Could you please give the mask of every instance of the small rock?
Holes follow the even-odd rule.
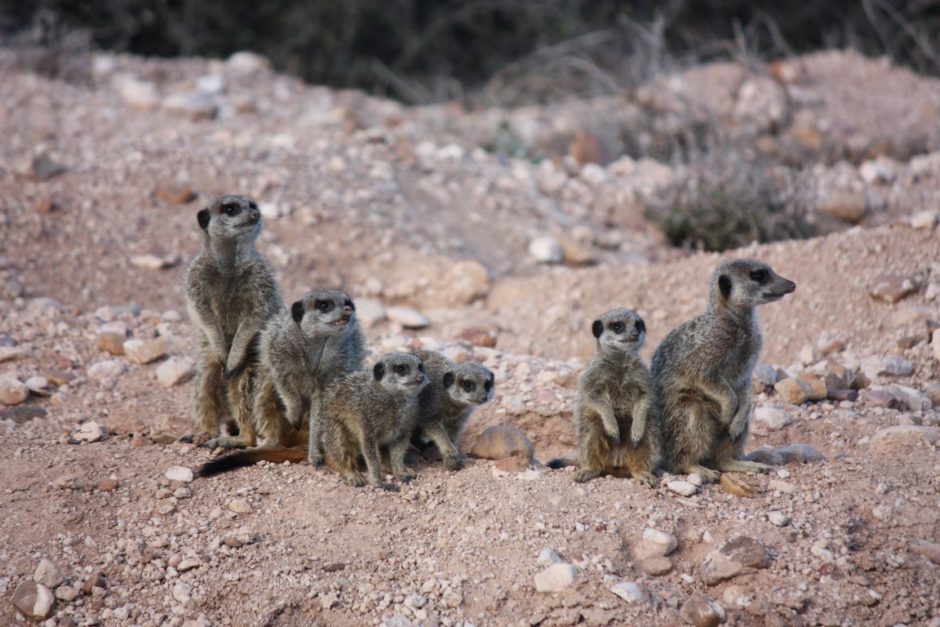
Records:
[[[191,600],[192,586],[183,582],[178,582],[174,584],[172,592],[173,598],[178,602],[184,605],[188,604]]]
[[[166,342],[163,336],[150,339],[133,338],[125,341],[123,346],[126,356],[133,362],[139,365],[145,365],[163,357],[166,353]]]
[[[790,425],[794,420],[794,416],[781,407],[769,406],[759,406],[754,409],[752,426],[754,426],[755,432],[763,430],[770,431],[776,431]]]
[[[517,455],[496,460],[493,466],[503,472],[516,473],[524,472],[528,470],[530,466],[530,461],[528,457],[524,455]]]
[[[386,314],[388,319],[399,324],[403,327],[409,329],[421,329],[430,326],[431,322],[425,315],[413,308],[395,306],[386,308]]]
[[[696,627],[715,627],[726,621],[726,614],[724,610],[718,602],[709,596],[701,593],[696,593],[683,604],[680,611],[680,615],[684,621]]]
[[[911,228],[927,230],[931,229],[938,223],[938,213],[935,211],[929,210],[925,210],[917,213],[910,217]]]
[[[126,339],[126,334],[121,334],[111,331],[102,331],[98,333],[96,344],[96,349],[117,356],[124,356],[124,351],[123,344]]]
[[[200,561],[196,559],[190,558],[182,559],[178,565],[177,563],[176,570],[179,572],[186,572],[194,569],[202,565]]]
[[[80,595],[80,590],[72,586],[65,585],[56,588],[54,594],[55,598],[66,602],[70,602],[76,599]]]
[[[27,617],[35,619],[47,619],[51,614],[55,599],[48,587],[32,581],[24,581],[19,584],[14,591],[12,601],[17,610]]]
[[[819,451],[810,445],[798,443],[779,448],[776,452],[781,456],[784,464],[795,463],[806,463],[825,460],[825,456]]]
[[[179,205],[187,204],[195,200],[197,196],[194,190],[188,185],[182,183],[172,182],[164,182],[157,185],[154,192],[158,199],[168,204]]]
[[[661,576],[669,573],[672,569],[672,562],[666,557],[661,556],[644,559],[639,562],[640,569],[646,574],[652,576]]]
[[[744,536],[736,536],[723,543],[718,549],[707,554],[700,567],[700,573],[704,582],[708,585],[714,585],[742,574],[753,572],[754,570],[766,567],[769,558],[765,547],[754,539]]]
[[[778,479],[769,479],[767,486],[768,490],[779,492],[785,494],[793,494],[796,490],[796,486],[791,483]]]
[[[252,508],[250,504],[246,499],[240,498],[234,498],[228,502],[227,506],[229,510],[238,514],[248,514],[252,512]]]
[[[90,443],[99,441],[106,437],[108,433],[107,429],[95,421],[88,421],[80,425],[77,429],[72,432],[72,438],[77,441]]]
[[[560,242],[553,237],[547,236],[541,236],[533,239],[529,244],[528,251],[531,257],[540,263],[551,264],[558,264],[562,262],[564,258],[564,251]]]
[[[472,260],[463,260],[450,265],[446,270],[446,276],[443,282],[447,287],[448,300],[458,305],[467,305],[487,295],[490,289],[489,271],[479,262]]]
[[[859,175],[868,185],[878,185],[889,184],[895,180],[895,174],[891,167],[883,161],[878,159],[874,159],[862,163],[859,168]]]
[[[102,492],[111,492],[115,490],[119,487],[119,482],[115,479],[107,478],[99,481],[96,485],[97,489]]]
[[[767,386],[769,387],[775,385],[779,379],[777,369],[770,365],[766,364],[759,364],[754,368],[753,378],[763,386]]]
[[[924,392],[928,397],[931,401],[934,407],[940,407],[940,383],[936,382],[930,382],[926,384]]]
[[[828,388],[824,377],[807,374],[800,374],[798,380],[805,385],[804,389],[807,390],[806,397],[808,401],[817,401],[826,400],[828,393]]]
[[[64,576],[55,563],[48,559],[43,558],[39,563],[34,574],[34,581],[51,589],[56,587],[63,581]]]
[[[538,592],[560,592],[574,585],[577,573],[577,569],[571,564],[561,562],[552,565],[535,575],[535,587]]]
[[[666,487],[670,490],[680,495],[688,497],[697,493],[698,489],[694,484],[684,480],[672,480],[666,483]]]
[[[505,425],[494,425],[487,428],[477,439],[470,451],[469,455],[476,458],[497,460],[515,456],[523,456],[527,459],[531,460],[534,453],[533,445],[525,434],[516,427]]]
[[[858,224],[865,218],[867,202],[865,192],[836,192],[827,195],[820,201],[817,207],[819,211],[839,220],[853,225]]]
[[[895,274],[885,274],[876,278],[869,290],[870,296],[876,300],[893,304],[914,293],[918,290],[918,285],[912,277]]]
[[[609,588],[613,593],[628,603],[640,603],[646,601],[647,595],[644,589],[635,582],[621,582]]]
[[[172,466],[166,470],[165,475],[166,478],[172,481],[176,481],[186,483],[193,481],[194,476],[193,472],[190,468],[182,466]]]
[[[17,406],[6,408],[0,411],[0,420],[11,420],[18,424],[23,424],[36,418],[41,418],[46,416],[48,412],[44,408],[31,406]]]
[[[53,178],[65,172],[66,168],[62,165],[54,161],[46,155],[41,155],[36,157],[31,161],[30,168],[30,175],[34,180],[42,182]]]
[[[778,527],[783,527],[789,525],[790,519],[787,515],[782,512],[774,510],[768,513],[768,520],[774,525]]]
[[[149,81],[139,79],[132,76],[124,75],[115,77],[112,83],[122,100],[128,105],[134,108],[143,110],[155,108],[159,102],[159,96],[157,88],[155,84]]]
[[[103,589],[107,589],[109,585],[107,578],[101,571],[93,571],[83,580],[82,591],[87,595],[91,595],[95,588]]]
[[[557,563],[561,563],[563,560],[553,548],[543,548],[540,552],[537,558],[537,564],[548,566]]]
[[[655,557],[660,557],[668,555],[674,551],[678,544],[677,538],[673,534],[666,532],[650,528],[645,528],[641,540],[635,548],[635,554],[640,560]]]
[[[17,405],[25,401],[29,395],[29,387],[12,376],[0,376],[0,404],[7,405]]]
[[[914,365],[909,361],[899,357],[872,357],[861,360],[861,371],[870,379],[874,379],[880,376],[901,377],[911,376],[914,372]]]
[[[114,378],[120,375],[126,370],[126,366],[122,361],[116,360],[105,360],[94,364],[88,368],[87,373],[88,377],[92,379],[99,380],[107,378]]]
[[[936,565],[940,565],[940,544],[925,540],[918,539],[913,541],[911,544],[911,551],[924,557]]]
[[[495,330],[476,326],[464,328],[458,335],[459,339],[467,342],[473,345],[491,348],[496,346],[497,340],[497,334]]]
[[[270,70],[270,63],[267,58],[259,54],[248,51],[240,51],[234,53],[226,60],[226,64],[229,69],[239,73],[248,74]]]
[[[23,350],[15,346],[0,346],[0,363],[13,360],[18,358],[23,354]]]
[[[912,453],[912,448],[918,446],[930,446],[936,444],[940,438],[940,427],[930,426],[905,425],[884,428],[877,431],[870,440],[869,446],[872,450],[884,453],[903,454],[907,455]]]
[[[799,379],[793,377],[789,377],[777,382],[774,386],[775,390],[781,398],[781,399],[790,404],[797,405],[804,403],[809,397],[811,391],[808,385]]]
[[[25,383],[26,387],[32,392],[40,393],[45,392],[49,385],[49,380],[45,377],[36,375],[28,378]]]
[[[171,387],[186,382],[196,373],[193,365],[189,360],[175,356],[169,358],[158,366],[156,373],[158,382],[165,387]]]
[[[199,92],[185,92],[168,95],[163,101],[163,108],[172,113],[178,114],[195,121],[202,120],[210,120],[216,117],[218,107],[213,96]]]

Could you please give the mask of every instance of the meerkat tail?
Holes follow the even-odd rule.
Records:
[[[201,477],[207,477],[254,465],[261,461],[276,463],[288,462],[293,463],[301,463],[306,461],[307,454],[305,450],[276,448],[268,449],[261,448],[259,449],[247,450],[221,456],[206,463],[200,468],[197,474]]]

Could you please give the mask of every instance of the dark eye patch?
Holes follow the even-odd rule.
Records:
[[[642,319],[638,319],[635,324],[635,328],[637,332],[641,333],[645,333],[646,331],[646,327],[644,322]]]
[[[328,313],[333,310],[335,306],[333,302],[328,300],[315,300],[315,306],[317,310],[323,313]]]
[[[462,383],[462,386],[464,390],[468,392],[472,392],[476,387],[476,385],[473,381],[465,379]]]
[[[612,331],[617,334],[623,333],[625,329],[625,325],[622,321],[618,321],[610,324],[608,328]]]
[[[231,217],[236,215],[240,212],[241,208],[237,203],[226,203],[222,205],[222,211],[227,215]]]
[[[393,370],[397,375],[402,376],[406,375],[409,371],[409,367],[407,365],[399,364],[394,366]]]
[[[750,279],[760,284],[764,284],[768,281],[770,277],[769,272],[765,269],[757,269],[759,270],[754,270],[749,273]]]

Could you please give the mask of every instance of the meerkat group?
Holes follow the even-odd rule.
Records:
[[[313,289],[285,309],[271,267],[254,246],[262,225],[257,205],[246,196],[221,196],[196,214],[205,241],[185,274],[188,307],[199,329],[202,351],[194,398],[194,423],[211,437],[205,446],[248,449],[214,459],[203,466],[199,474],[208,476],[261,461],[325,463],[351,485],[364,485],[360,463],[364,462],[369,485],[391,489],[382,477],[385,466],[398,481],[410,481],[415,473],[404,464],[409,446],[436,446],[447,469],[458,470],[463,464],[457,441],[474,408],[493,398],[494,373],[477,363],[454,363],[436,352],[388,353],[364,369],[365,344],[351,296],[341,290]],[[578,452],[574,481],[584,482],[606,474],[631,477],[649,486],[657,485],[656,468],[682,474],[696,473],[706,482],[718,481],[722,472],[766,472],[770,467],[743,459],[753,402],[751,378],[762,344],[755,308],[793,292],[796,285],[760,261],[737,259],[722,263],[711,276],[706,312],[671,331],[655,351],[649,369],[638,354],[646,338],[646,324],[637,312],[629,309],[610,309],[591,324],[596,353],[580,379],[575,411]],[[225,417],[235,421],[238,435],[221,435],[219,425]]]
[[[364,460],[370,485],[391,490],[392,485],[383,481],[383,460],[396,480],[409,481],[416,475],[405,464],[405,455],[413,439],[427,438],[437,446],[448,469],[459,469],[462,459],[455,442],[474,407],[493,398],[494,374],[480,364],[455,364],[439,353],[428,351],[383,354],[368,370],[363,367],[366,348],[351,296],[341,289],[314,289],[285,309],[271,267],[254,246],[261,230],[261,215],[255,202],[246,196],[227,195],[215,199],[196,214],[203,236],[203,246],[190,263],[184,279],[188,306],[201,340],[200,368],[193,401],[195,427],[209,436],[206,447],[246,449],[208,461],[199,471],[204,477],[263,461],[307,461],[316,467],[324,461],[352,485],[364,485],[358,462]],[[237,435],[221,435],[220,424],[228,417],[236,423]]]

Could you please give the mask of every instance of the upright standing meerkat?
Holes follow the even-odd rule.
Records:
[[[651,374],[638,355],[646,336],[645,323],[637,313],[629,309],[614,309],[604,314],[592,323],[592,333],[596,340],[596,352],[580,381],[575,417],[575,423],[579,441],[578,460],[579,469],[574,476],[575,481],[584,482],[605,474],[623,475],[626,469],[637,480],[653,487],[658,483],[652,472],[652,426],[647,419],[651,398]]]
[[[652,360],[655,414],[660,426],[665,465],[673,473],[699,473],[706,482],[718,481],[721,472],[766,472],[770,466],[741,459],[749,432],[749,418],[753,403],[751,376],[761,348],[762,340],[755,310],[756,306],[775,301],[796,290],[795,283],[778,275],[766,264],[755,260],[735,259],[721,264],[713,273],[706,312],[674,329],[656,350]]]
[[[462,467],[462,456],[456,445],[461,431],[475,408],[491,399],[494,391],[494,375],[490,370],[479,364],[466,362],[456,365],[439,352],[421,350],[414,353],[423,362],[429,383],[420,393],[416,437],[426,437],[437,446],[446,468],[456,470]]]
[[[294,430],[301,428],[304,418],[308,416],[308,461],[315,466],[321,462],[318,443],[316,415],[322,394],[331,381],[361,368],[364,355],[364,342],[352,299],[344,290],[317,289],[309,292],[292,304],[290,310],[275,317],[263,330],[260,340],[260,359],[263,371],[258,386],[254,409],[258,433],[264,440],[263,446],[274,447],[287,445]]]
[[[358,458],[361,453],[367,467],[369,484],[386,489],[393,489],[393,485],[382,482],[382,448],[387,449],[393,476],[400,481],[410,481],[415,475],[403,462],[416,423],[418,408],[418,395],[427,382],[422,362],[416,355],[405,353],[390,353],[381,357],[370,370],[359,371],[336,380],[327,389],[321,404],[319,432],[326,464],[338,471],[347,483],[356,487],[364,484],[358,469]]]
[[[265,322],[282,310],[281,297],[270,265],[256,249],[255,244],[262,227],[260,211],[253,200],[246,196],[226,195],[214,199],[196,215],[203,234],[203,245],[186,270],[185,287],[189,311],[200,332],[202,349],[201,365],[194,396],[194,419],[197,427],[212,436],[219,436],[219,422],[229,413],[240,430],[237,437],[217,437],[207,442],[207,446],[251,446],[255,440],[252,416],[258,335]]]

